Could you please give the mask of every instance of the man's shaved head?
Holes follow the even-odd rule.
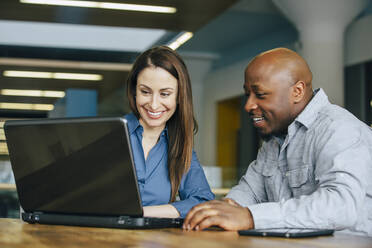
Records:
[[[256,56],[247,66],[246,71],[249,75],[254,75],[258,74],[263,75],[262,73],[272,75],[275,73],[279,73],[286,74],[291,80],[294,83],[298,81],[304,81],[308,88],[312,91],[311,87],[312,79],[312,73],[307,63],[300,55],[293,51],[289,49],[285,48],[277,48],[270,50],[266,51]],[[249,73],[257,70],[261,73]]]

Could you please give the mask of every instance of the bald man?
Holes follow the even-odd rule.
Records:
[[[346,110],[330,103],[324,91],[320,89],[312,90],[312,74],[305,60],[295,52],[284,48],[278,48],[263,53],[255,57],[246,67],[244,88],[247,98],[245,109],[264,140],[256,159],[249,165],[246,173],[241,179],[239,184],[232,189],[223,201],[211,201],[196,206],[188,213],[183,226],[185,230],[200,230],[212,226],[218,226],[228,230],[236,230],[270,228],[315,228],[334,229],[354,234],[372,236],[372,130]]]

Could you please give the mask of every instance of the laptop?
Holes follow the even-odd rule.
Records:
[[[153,228],[180,227],[184,221],[180,218],[153,218],[143,217],[143,210],[139,192],[126,119],[118,117],[87,117],[81,118],[10,120],[5,122],[4,129],[8,147],[11,165],[14,173],[19,201],[23,209],[22,218],[25,222],[32,223],[66,225],[117,228]]]

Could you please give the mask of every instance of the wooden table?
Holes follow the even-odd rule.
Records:
[[[187,232],[180,229],[133,230],[80,227],[44,225],[36,224],[28,224],[16,219],[0,219],[0,247],[4,248],[11,247],[33,248],[56,247],[87,247],[91,248],[100,247],[106,247],[157,248],[189,247],[198,248],[242,247],[246,248],[253,247],[261,248],[266,247],[270,248],[283,247],[294,247],[309,248],[313,247],[330,248],[346,248],[372,247],[372,238],[337,234],[333,236],[325,237],[295,239],[291,239],[267,237],[257,237],[239,236],[237,232],[217,231],[213,231]]]

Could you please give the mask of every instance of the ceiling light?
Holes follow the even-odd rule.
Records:
[[[34,110],[49,111],[54,109],[54,105],[50,104],[37,104],[19,103],[6,103],[2,102],[4,103],[0,103],[0,109],[8,109],[27,110]]]
[[[65,92],[63,91],[54,91],[34,90],[25,90],[7,89],[1,89],[0,91],[0,95],[20,96],[25,96],[44,97],[51,97],[62,98],[65,96]]]
[[[10,77],[34,78],[38,78],[59,79],[80,80],[95,81],[99,81],[103,79],[103,76],[99,74],[91,74],[73,73],[69,73],[49,72],[27,71],[15,71],[7,70],[3,72],[3,76]]]
[[[146,5],[132,4],[119,3],[107,2],[85,1],[64,0],[20,0],[21,3],[34,4],[56,5],[61,6],[82,7],[91,8],[114,9],[118,10],[137,11],[147,12],[166,13],[171,14],[176,13],[177,9],[173,7],[165,6]]]
[[[193,34],[192,32],[183,32],[180,36],[176,37],[176,38],[173,42],[172,40],[168,46],[174,50],[175,50],[191,38],[192,38]]]
[[[42,67],[65,68],[63,69],[69,68],[87,70],[98,70],[119,71],[130,71],[132,67],[132,64],[126,63],[118,63],[98,62],[76,61],[55,60],[43,59],[38,59],[18,58],[0,57],[0,65],[7,65],[7,66],[11,65],[20,66],[33,66]],[[1,28],[0,31],[1,33]]]
[[[3,74],[3,76],[10,77],[17,77],[34,78],[52,78],[52,73],[48,72],[44,72],[28,71],[4,71]]]
[[[71,73],[53,73],[53,78],[56,79],[65,79],[80,80],[97,81],[103,80],[102,79],[102,75],[96,74],[89,74]]]

